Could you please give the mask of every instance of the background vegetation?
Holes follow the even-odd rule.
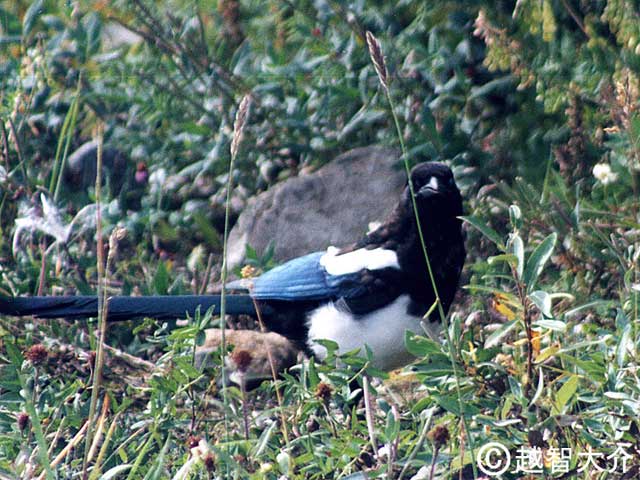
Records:
[[[251,93],[253,105],[233,171],[230,207],[233,221],[249,196],[303,170],[316,168],[348,148],[375,143],[397,145],[396,129],[364,40],[369,30],[381,41],[391,79],[390,93],[412,161],[441,160],[451,163],[466,200],[469,255],[460,299],[448,322],[451,341],[442,345],[420,337],[407,339],[409,348],[421,358],[413,367],[412,383],[397,375],[374,388],[368,398],[369,426],[354,403],[353,379],[387,376],[353,355],[321,365],[311,362],[277,384],[267,382],[254,393],[228,387],[224,403],[216,390],[217,369],[204,375],[194,364],[193,352],[210,317],[176,330],[152,323],[110,329],[103,384],[92,384],[96,357],[95,325],[0,319],[0,476],[169,478],[204,477],[237,478],[470,478],[482,476],[472,460],[480,445],[499,440],[514,454],[521,448],[573,449],[567,474],[546,463],[540,478],[635,478],[640,470],[639,444],[640,384],[638,377],[638,220],[640,15],[638,3],[626,0],[404,1],[302,1],[272,0],[61,2],[9,2],[0,6],[0,284],[3,294],[96,292],[100,250],[95,231],[95,155],[70,155],[86,142],[102,138],[105,185],[101,197],[102,237],[113,238],[108,292],[155,294],[199,292],[218,280],[234,115],[241,97]],[[602,451],[591,470],[580,472],[579,452]],[[625,472],[609,458],[620,444],[631,455]],[[525,473],[509,471],[502,478],[523,478]]]

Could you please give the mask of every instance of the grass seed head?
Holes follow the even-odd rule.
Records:
[[[243,97],[240,103],[235,117],[233,135],[231,146],[230,148],[231,156],[235,159],[237,155],[240,143],[242,139],[246,125],[251,98],[248,94]]]
[[[379,42],[375,36],[368,30],[366,33],[366,40],[369,51],[370,57],[373,63],[383,89],[388,90],[389,86],[388,79],[388,74],[385,59]]]

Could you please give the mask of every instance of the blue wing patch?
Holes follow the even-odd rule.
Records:
[[[344,275],[329,275],[320,263],[320,259],[326,252],[316,252],[292,260],[277,267],[252,280],[253,284],[250,295],[259,300],[277,300],[294,301],[317,300],[334,300],[340,298],[349,298],[364,293],[364,288],[359,282],[360,276],[358,272]]]

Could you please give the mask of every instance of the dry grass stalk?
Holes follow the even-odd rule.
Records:
[[[365,415],[369,439],[375,456],[377,450],[377,441],[375,433],[374,422],[374,416],[373,407],[369,385],[369,379],[366,374],[362,376],[363,382],[363,392],[365,407]]]
[[[278,383],[278,375],[271,349],[267,344],[267,356],[271,372],[278,405],[281,418],[281,428],[287,447],[289,444],[289,438],[286,418],[284,412],[283,400]],[[262,318],[261,311],[257,302],[254,298],[253,303],[256,310],[258,324],[262,333],[267,333],[267,330]]]
[[[88,456],[88,462],[92,461],[102,440],[102,436],[104,429],[106,418],[109,408],[110,401],[109,396],[105,396],[103,400],[102,411],[100,416],[98,420],[96,429]]]
[[[369,51],[370,57],[373,63],[381,84],[384,89],[388,91],[389,85],[389,79],[385,61],[380,44],[376,37],[368,30],[366,33],[366,40]]]
[[[235,118],[234,125],[233,137],[230,149],[231,155],[234,160],[236,158],[245,128],[251,99],[250,95],[246,94],[240,102]]]
[[[51,463],[52,468],[56,466],[66,458],[69,454],[81,441],[83,439],[90,422],[86,421],[79,431],[76,434],[73,438],[64,448],[54,459]],[[37,480],[43,480],[46,476],[46,472],[44,471],[38,476]]]

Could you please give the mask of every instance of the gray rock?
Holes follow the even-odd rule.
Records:
[[[98,141],[92,140],[83,144],[68,156],[64,170],[63,177],[66,186],[72,191],[85,191],[88,187],[95,187],[97,164]],[[103,181],[110,186],[110,192],[113,197],[121,191],[122,187],[127,179],[127,170],[129,162],[125,154],[114,148],[104,145],[102,155],[102,165],[104,170]]]
[[[324,250],[331,245],[339,247],[354,242],[368,231],[368,223],[383,220],[395,206],[406,180],[405,172],[398,161],[399,152],[392,148],[373,146],[351,150],[339,156],[332,162],[313,173],[291,178],[250,200],[229,235],[229,263],[233,266],[242,264],[245,254],[245,247],[248,243],[261,255],[272,241],[275,246],[275,259],[280,262],[314,251]]]

